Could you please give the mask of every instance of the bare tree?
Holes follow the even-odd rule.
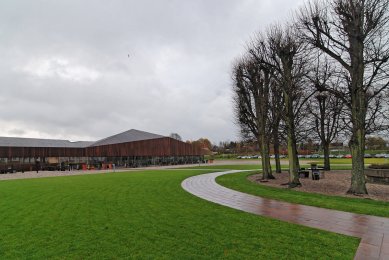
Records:
[[[263,179],[274,178],[271,171],[269,152],[269,138],[267,138],[268,126],[269,97],[271,80],[270,79],[270,72],[249,56],[247,56],[236,63],[233,69],[233,79],[234,83],[233,88],[234,94],[235,110],[237,121],[245,135],[253,136],[258,142],[260,146],[262,158],[262,165]]]
[[[307,109],[312,118],[311,123],[313,131],[315,137],[319,138],[324,154],[324,170],[330,170],[330,145],[339,135],[341,131],[345,129],[344,118],[344,109],[343,101],[339,98],[325,90],[328,88],[333,88],[332,84],[339,85],[339,78],[334,76],[335,72],[326,57],[322,57],[319,52],[318,57],[307,76],[312,87],[316,93],[307,104]]]
[[[267,131],[267,136],[272,138],[267,138],[268,142],[272,142],[275,158],[276,173],[281,173],[280,152],[280,139],[282,136],[281,126],[284,112],[284,105],[283,94],[281,89],[278,84],[280,82],[275,79],[278,75],[274,69],[273,65],[269,65],[266,61],[269,55],[269,50],[264,43],[266,39],[262,34],[258,33],[248,46],[248,52],[251,57],[256,61],[258,65],[270,75],[269,80],[270,85],[269,92],[268,116],[269,118],[267,124],[268,124]],[[270,145],[268,149],[270,150]],[[270,165],[270,158],[269,163]]]
[[[367,194],[364,173],[364,160],[365,136],[370,126],[374,126],[379,112],[381,95],[389,86],[389,33],[388,12],[389,0],[334,0],[332,1],[316,1],[308,4],[299,12],[299,28],[303,39],[312,46],[319,49],[339,65],[339,75],[343,76],[347,83],[326,90],[341,99],[350,111],[351,133],[350,145],[352,156],[352,178],[349,193],[358,194]]]
[[[274,84],[272,85],[271,92],[272,92],[270,100],[271,104],[269,113],[270,117],[269,123],[271,124],[271,140],[272,140],[275,159],[276,173],[281,173],[280,151],[280,147],[281,139],[283,135],[282,128],[282,121],[284,109],[284,102],[282,92],[280,88],[277,84],[276,80],[274,80]]]
[[[371,150],[386,149],[387,147],[388,142],[381,137],[379,136],[370,136],[366,138],[366,145],[367,149]]]
[[[302,85],[305,72],[306,56],[304,45],[296,36],[292,31],[290,27],[283,28],[279,26],[271,26],[268,31],[266,40],[258,44],[258,48],[265,49],[267,54],[261,57],[261,62],[273,68],[276,75],[274,78],[282,93],[284,104],[284,119],[287,132],[288,153],[289,163],[289,187],[293,188],[301,185],[298,174],[299,168],[299,163],[297,155],[296,134],[296,117],[309,97],[307,97]]]
[[[177,133],[172,133],[168,136],[170,137],[177,140],[182,141],[182,137]]]

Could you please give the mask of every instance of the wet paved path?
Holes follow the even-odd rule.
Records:
[[[216,172],[194,176],[184,180],[181,185],[187,191],[199,197],[212,202],[232,208],[255,214],[273,218],[288,222],[342,234],[362,238],[356,254],[355,259],[389,259],[389,218],[378,217],[345,212],[278,201],[259,197],[232,190],[224,187],[216,183],[215,178],[222,175],[231,173],[242,172],[242,170],[232,170],[234,171]]]

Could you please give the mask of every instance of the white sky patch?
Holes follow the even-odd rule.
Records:
[[[79,0],[35,1],[1,0],[0,5],[0,81],[1,87],[0,136],[48,137],[78,140],[95,140],[133,128],[165,135],[176,132],[186,140],[196,140],[204,136],[214,142],[239,139],[238,128],[234,123],[231,94],[231,65],[233,60],[244,52],[245,44],[256,31],[265,29],[267,25],[288,19],[290,15],[304,0],[264,0],[182,1],[178,0],[160,1],[147,0],[105,1]]]
[[[85,66],[73,63],[68,60],[64,58],[53,57],[48,59],[38,59],[31,61],[25,66],[21,69],[26,73],[34,77],[41,78],[59,78],[65,80],[73,81],[81,83],[86,83],[96,81],[100,76],[99,72]]]
[[[71,134],[64,132],[58,132],[58,133],[38,131],[39,130],[29,128],[24,122],[12,121],[13,122],[0,120],[2,127],[1,132],[1,136],[16,137],[33,138],[54,139],[58,139],[69,140],[69,139],[77,141],[94,141],[86,135],[77,135]]]
[[[157,75],[162,76],[162,77],[168,73],[171,68],[173,64],[178,62],[181,56],[180,50],[176,48],[166,47],[164,47],[157,55],[155,64],[156,70]]]

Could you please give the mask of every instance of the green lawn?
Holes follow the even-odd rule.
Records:
[[[61,177],[23,180],[0,181],[0,259],[119,259],[123,258],[140,259],[268,259],[352,259],[359,243],[358,239],[278,221],[242,212],[205,201],[185,192],[179,184],[189,176],[206,172],[198,170],[163,170]],[[233,178],[241,176],[244,181],[244,176],[234,174]]]
[[[382,164],[389,163],[389,159],[383,158],[364,158],[365,164]],[[329,160],[331,164],[352,164],[352,159],[342,158],[333,158]],[[312,162],[316,162],[319,164],[324,164],[324,160],[322,159],[306,159],[300,158],[300,162],[303,163],[308,161]]]
[[[204,164],[204,165],[187,168],[184,169],[204,169],[221,170],[258,170],[263,168],[261,166],[258,162],[258,165],[222,165]]]
[[[225,165],[204,164],[200,166],[189,167],[183,168],[186,169],[204,169],[219,170],[223,171],[224,170],[260,170],[263,168],[262,167],[259,161],[257,165],[253,164],[245,164]],[[337,165],[332,165],[331,168],[333,170],[349,170],[351,169],[351,165],[344,165],[341,164]],[[309,168],[310,166],[311,165],[305,164],[301,164],[301,167]],[[282,170],[288,170],[288,166],[286,165],[282,165]],[[273,171],[275,170],[275,166],[273,164],[272,167]]]
[[[387,158],[364,158],[365,164],[387,164],[389,163],[389,159]],[[342,158],[331,158],[330,160],[331,164],[352,164],[352,159]],[[299,160],[301,164],[307,164],[305,163],[315,162],[322,165],[324,164],[324,159],[303,158],[300,158]],[[240,164],[240,162],[251,161],[257,160],[259,164],[262,161],[259,159],[245,159],[227,158],[223,159],[226,160],[232,160],[236,161],[236,164]],[[283,161],[287,161],[287,159],[282,159]],[[271,159],[272,162],[274,162],[274,159]]]
[[[374,215],[378,216],[389,217],[389,203],[366,199],[348,198],[337,196],[327,196],[325,195],[301,192],[289,189],[282,189],[269,187],[248,181],[247,176],[254,173],[246,172],[241,173],[231,174],[218,177],[216,181],[220,184],[229,188],[258,196],[295,203],[320,207],[363,214]]]

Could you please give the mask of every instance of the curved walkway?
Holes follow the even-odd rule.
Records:
[[[362,238],[356,254],[355,259],[389,259],[389,218],[377,217],[315,207],[289,203],[259,197],[232,190],[222,186],[216,183],[215,178],[222,175],[231,173],[242,172],[242,170],[231,170],[233,171],[217,172],[194,176],[184,180],[181,185],[186,191],[206,200],[232,208],[255,214],[269,217],[292,223],[320,229],[337,233]]]

